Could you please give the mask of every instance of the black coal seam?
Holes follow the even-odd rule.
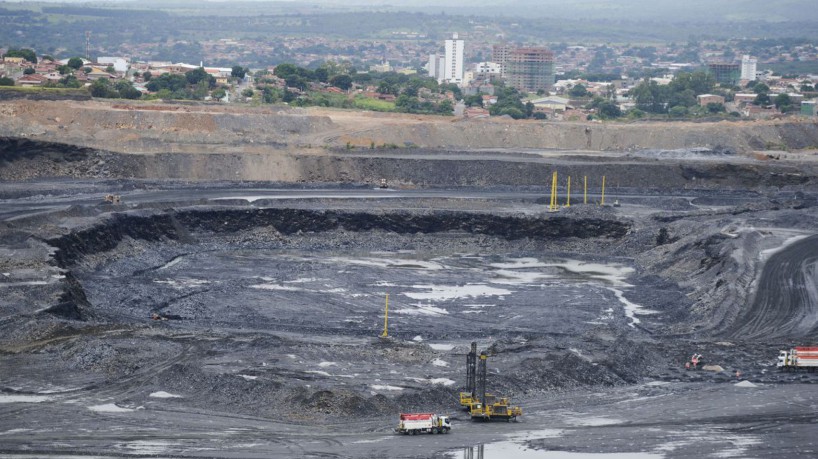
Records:
[[[58,249],[53,258],[59,267],[68,269],[82,259],[84,255],[111,251],[126,237],[148,241],[175,240],[188,236],[180,231],[204,231],[220,234],[244,231],[257,227],[271,226],[283,234],[294,234],[300,232],[323,232],[336,230],[357,231],[383,230],[401,234],[461,232],[501,237],[510,240],[527,238],[543,240],[551,239],[600,237],[617,239],[626,235],[631,226],[626,222],[598,219],[575,219],[564,217],[550,217],[546,218],[502,216],[475,213],[442,211],[425,214],[395,213],[377,214],[362,212],[322,211],[298,209],[221,209],[217,210],[186,210],[147,216],[140,216],[121,213],[112,215],[98,225],[49,240],[48,244]]]

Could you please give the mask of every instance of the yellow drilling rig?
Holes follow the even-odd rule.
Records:
[[[469,413],[472,420],[488,421],[493,420],[502,420],[511,421],[522,415],[522,409],[518,406],[511,406],[508,397],[498,397],[486,392],[487,370],[487,363],[488,355],[483,351],[479,356],[479,366],[477,362],[478,358],[476,346],[476,342],[472,342],[470,351],[467,355],[467,392],[460,392],[460,403]]]

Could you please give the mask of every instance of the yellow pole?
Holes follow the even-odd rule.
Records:
[[[384,321],[384,328],[383,332],[380,336],[383,338],[387,338],[388,336],[388,294],[386,294],[385,312]]]
[[[567,194],[566,207],[570,207],[570,198],[571,182],[571,178],[569,175],[567,183]]]
[[[557,196],[558,188],[557,182],[558,178],[558,174],[557,171],[554,171],[552,181],[552,201],[551,210],[558,211],[558,200]]]
[[[584,176],[584,204],[588,205],[587,204],[587,176]]]
[[[601,206],[604,206],[605,190],[605,176],[603,176],[602,179],[602,185],[601,202]]]

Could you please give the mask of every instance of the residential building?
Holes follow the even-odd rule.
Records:
[[[712,63],[708,64],[709,71],[714,77],[717,83],[723,86],[737,86],[739,82],[739,78],[741,74],[741,69],[739,64],[735,63]]]
[[[23,87],[32,86],[41,86],[49,80],[43,75],[34,73],[36,74],[24,75],[17,79],[16,84],[18,86],[25,86]]]
[[[742,57],[741,68],[741,72],[740,79],[743,80],[752,81],[756,80],[757,64],[757,59],[753,58],[747,54]]]
[[[459,84],[463,82],[464,67],[463,66],[464,40],[458,38],[458,34],[454,33],[451,39],[445,41],[444,81]]]
[[[706,107],[709,103],[721,104],[725,104],[725,99],[723,96],[711,94],[703,94],[697,96],[697,101],[699,106]]]
[[[546,48],[519,48],[512,51],[508,57],[506,74],[509,85],[526,92],[549,91],[555,82],[554,54]]]
[[[120,57],[97,57],[97,63],[103,65],[109,65],[113,67],[115,72],[120,73],[124,73],[128,71],[129,67],[128,61],[124,58]]]
[[[737,104],[741,104],[752,103],[756,99],[757,95],[754,93],[738,93],[734,95],[734,102]]]
[[[497,75],[502,75],[502,67],[500,64],[493,62],[481,62],[475,65],[474,74]]]

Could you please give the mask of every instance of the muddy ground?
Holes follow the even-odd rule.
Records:
[[[720,162],[674,159],[657,173],[687,181],[688,187],[620,186],[609,190],[605,207],[599,186],[591,188],[587,205],[575,188],[571,206],[548,212],[548,187],[499,185],[378,189],[366,184],[302,185],[262,182],[194,183],[130,179],[40,179],[0,183],[0,457],[547,457],[814,457],[818,377],[815,373],[779,372],[775,366],[778,350],[818,340],[818,295],[815,178],[808,164],[787,175],[745,158]],[[472,340],[489,353],[488,389],[523,407],[524,415],[517,423],[473,424],[457,404],[465,383],[465,355]],[[403,437],[391,433],[400,411],[442,412],[455,417],[450,435]],[[683,362],[696,351],[724,371],[685,371]],[[389,339],[381,339],[386,294],[389,298]],[[23,156],[3,167],[30,171]],[[730,185],[695,186],[716,175]],[[106,193],[120,194],[122,204],[103,203]],[[755,171],[750,176],[730,175],[726,170]],[[560,205],[568,189],[560,185]]]

